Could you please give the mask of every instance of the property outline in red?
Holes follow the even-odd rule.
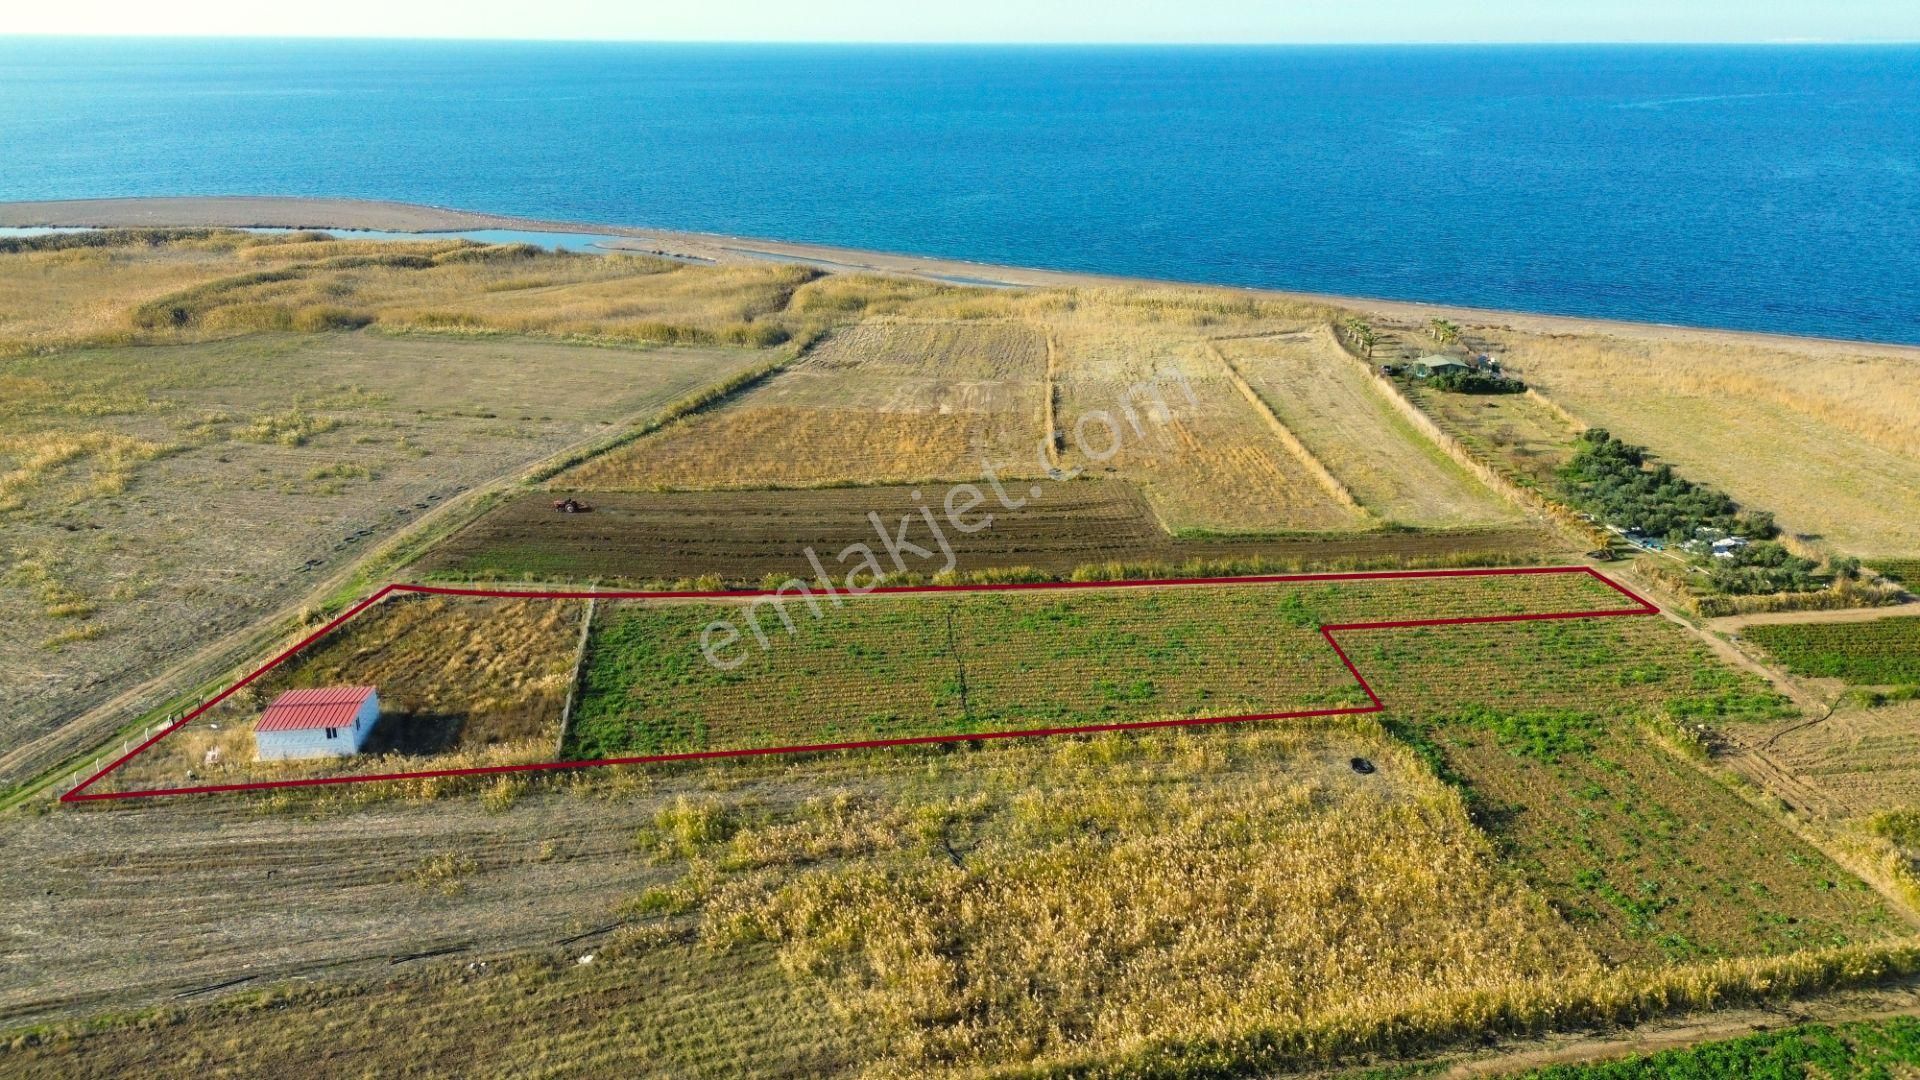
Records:
[[[770,590],[663,591],[555,590],[531,591],[391,583],[381,588],[94,774],[59,798],[63,803],[524,772],[797,753],[814,753],[900,746],[1376,713],[1387,707],[1336,639],[1337,632],[1476,624],[1655,615],[1658,607],[1590,566],[1356,572],[1168,579],[1114,582],[1060,582],[880,587],[857,595],[1214,585],[1569,574],[1585,574],[1632,601],[1635,606],[1615,609],[1323,624],[1320,633],[1366,695],[1370,704],[1261,714],[1134,721],[1052,728],[905,737],[820,744],[699,751],[628,757],[488,766],[368,775],[335,776],[127,791],[90,793],[86,790],[135,757],[392,593],[553,600],[620,599],[751,599],[780,597]]]

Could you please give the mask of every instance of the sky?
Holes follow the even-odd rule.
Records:
[[[870,0],[442,0],[327,0],[323,3],[276,0],[62,0],[56,3],[16,0],[0,6],[0,34],[478,38],[680,41],[1143,43],[1670,42],[1920,41],[1920,0]]]

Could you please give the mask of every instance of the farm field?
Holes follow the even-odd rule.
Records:
[[[1332,488],[1321,464],[1296,443],[1292,447],[1273,430],[1274,422],[1236,386],[1231,372],[1207,340],[1154,328],[1118,327],[1082,316],[1055,325],[1058,426],[1063,435],[1061,466],[1137,482],[1171,532],[1342,531],[1379,525],[1346,491]]]
[[[422,577],[476,580],[596,581],[637,586],[712,579],[729,586],[753,586],[811,573],[807,548],[829,561],[850,544],[877,542],[871,512],[893,527],[924,505],[943,506],[946,489],[895,486],[756,492],[534,492],[505,503],[429,550],[408,572]],[[1079,480],[1043,486],[1040,497],[1024,491],[1009,493],[1025,504],[1012,511],[991,501],[992,526],[970,534],[944,529],[959,574],[1026,568],[1054,577],[1109,563],[1161,568],[1156,576],[1244,568],[1266,573],[1310,569],[1368,569],[1460,565],[1500,565],[1562,560],[1575,554],[1564,541],[1538,526],[1520,523],[1469,529],[1377,532],[1260,538],[1176,539],[1163,530],[1137,488],[1117,480]],[[908,573],[929,576],[945,566],[944,554],[931,544],[932,559],[910,559]],[[571,495],[590,503],[591,514],[557,514],[551,501]]]
[[[577,600],[387,592],[156,741],[101,765],[108,771],[83,787],[85,798],[360,776],[393,776],[478,767],[781,747],[1360,708],[1373,699],[1318,629],[1327,623],[1419,619],[1639,611],[1620,593],[1584,573],[1522,573],[1518,575],[1394,577],[1171,586],[1093,586],[818,597],[817,619],[803,593],[719,599],[604,597],[590,634]],[[344,760],[254,762],[251,722],[268,701],[286,688],[374,685],[382,692],[382,714],[366,753]],[[563,744],[560,709],[574,682],[577,655],[579,699]]]
[[[1903,616],[1862,622],[1755,625],[1743,629],[1743,636],[1761,645],[1791,673],[1816,678],[1837,678],[1856,686],[1920,685],[1920,616]]]
[[[1227,339],[1217,346],[1277,415],[1366,508],[1383,520],[1419,526],[1468,526],[1513,522],[1522,512],[1457,464],[1388,405],[1370,384],[1375,379],[1342,353],[1326,328],[1269,337]]]
[[[1047,396],[1047,344],[1042,330],[1023,323],[976,321],[866,323],[838,332],[816,347],[804,360],[723,406],[590,461],[562,477],[559,483],[588,490],[790,487],[948,479],[979,479],[990,466],[1010,476],[1031,477],[1045,474],[1043,422]]]
[[[1920,584],[1920,558],[1901,559],[1897,558],[1876,558],[1873,563],[1873,568],[1890,578],[1911,585]]]
[[[1722,489],[1740,502],[1773,510],[1783,528],[1871,562],[1874,557],[1911,557],[1920,552],[1920,402],[1909,360],[1862,350],[1816,353],[1703,339],[1632,340],[1627,338],[1548,336],[1486,331],[1485,335],[1524,379],[1586,421],[1650,448],[1684,475]]]
[[[1076,294],[1070,308],[1043,294],[1025,297],[951,290],[886,301],[888,316],[833,331],[800,362],[718,408],[591,461],[556,479],[560,489],[629,491],[818,486],[1005,477],[1031,480],[1060,470],[1137,483],[1162,522],[1173,531],[1351,531],[1381,524],[1323,476],[1324,469],[1235,385],[1232,373],[1208,343],[1208,332],[1258,324],[1259,306],[1212,310],[1180,294]],[[840,286],[827,279],[796,291],[795,311],[824,307]],[[1450,512],[1416,517],[1409,524],[1449,525],[1482,518]]]
[[[652,411],[760,361],[750,350],[592,348],[508,338],[469,341],[360,334],[256,335],[185,345],[58,352],[0,362],[0,378],[18,391],[4,400],[7,433],[0,440],[0,698],[0,781],[19,780],[58,746],[20,755],[30,744],[178,656],[287,604],[366,550],[442,503],[607,430],[615,421]]]
[[[585,603],[398,595],[368,609],[238,693],[140,753],[91,790],[118,791],[285,780],[304,777],[387,773],[552,760],[557,746],[562,705],[569,689]],[[254,762],[252,723],[266,703],[286,689],[372,684],[381,694],[381,716],[363,754],[346,761]]]
[[[1317,630],[1326,623],[1627,609],[1631,603],[1585,574],[1354,581],[880,595],[850,600],[814,619],[804,600],[710,603],[618,602],[603,608],[588,648],[567,756],[583,759],[1071,727],[1352,707],[1367,705],[1366,692]]]
[[[223,799],[179,803],[178,816],[119,811],[10,820],[0,859],[37,860],[51,843],[72,851],[46,885],[58,891],[89,880],[104,859],[118,867],[112,892],[64,917],[116,921],[81,952],[35,929],[58,909],[44,898],[18,898],[27,917],[0,987],[0,1015],[57,1019],[32,992],[37,979],[93,988],[86,1012],[222,981],[241,959],[275,973],[341,963],[355,981],[208,1006],[174,1002],[166,1020],[51,1029],[0,1054],[0,1068],[104,1068],[173,1047],[160,1068],[302,1059],[319,1038],[338,1040],[328,1066],[378,1068],[402,1051],[367,1021],[447,1001],[470,1003],[404,1051],[424,1069],[484,1040],[506,1061],[528,1060],[577,1036],[606,1067],[676,1076],[699,1071],[965,1074],[1007,1066],[1183,1067],[1218,1054],[1249,1067],[1448,1043],[1455,1019],[1492,997],[1519,1027],[1577,1015],[1601,998],[1612,1016],[1706,995],[1739,1000],[1753,980],[1797,980],[1844,956],[1897,955],[1907,926],[1876,897],[1761,811],[1658,745],[1642,722],[1673,714],[1745,725],[1774,702],[1657,618],[1350,632],[1347,644],[1391,706],[1382,723],[1368,717],[697,764],[667,770],[582,773],[475,798],[359,803],[353,791],[293,803],[312,821],[300,845],[281,841],[284,815],[222,812]],[[262,959],[251,943],[312,903],[339,903],[346,886],[369,934],[286,941]],[[284,913],[193,901],[295,866]],[[194,943],[196,960],[164,981],[115,979],[158,941]],[[455,952],[395,971],[386,958],[436,946]],[[1000,998],[984,991],[1011,979],[1049,994]],[[0,901],[27,887],[25,875],[0,875]],[[631,1009],[638,988],[675,1007]],[[552,942],[610,925],[616,929],[563,948]],[[234,797],[265,809],[286,795]]]
[[[1796,717],[1773,724],[1727,731],[1725,737],[1743,751],[1765,755],[1755,778],[1777,789],[1780,795],[1805,812],[1832,821],[1863,821],[1874,814],[1920,806],[1920,701],[1902,701],[1871,708],[1844,699],[1815,724]],[[1741,759],[1730,760],[1735,767],[1747,764]]]
[[[1348,650],[1390,706],[1382,721],[1425,752],[1435,768],[1475,793],[1476,812],[1507,858],[1610,963],[1672,961],[1741,955],[1772,955],[1909,931],[1870,889],[1662,743],[1662,724],[1699,724],[1740,732],[1790,715],[1786,705],[1756,679],[1723,667],[1707,651],[1654,620],[1618,619],[1479,628],[1472,635],[1443,639],[1446,629],[1354,633]],[[1496,669],[1527,673],[1510,683],[1490,676]]]
[[[489,814],[470,801],[380,805],[315,821],[311,846],[273,843],[281,816],[238,818],[187,805],[166,845],[143,844],[141,815],[85,814],[74,826],[108,842],[82,859],[123,859],[114,891],[90,911],[145,929],[162,903],[187,909],[164,935],[198,944],[197,960],[149,992],[219,981],[243,957],[258,970],[308,970],[343,960],[364,979],[347,987],[281,990],[269,1001],[176,1007],[161,1027],[120,1026],[0,1048],[0,1068],[87,1071],[148,1059],[153,1071],[283,1060],[296,1076],[324,1031],[336,1031],[324,1069],[457,1068],[481,1045],[499,1062],[533,1062],[577,1042],[585,1066],[639,1075],[849,1075],[861,1070],[936,1072],[1003,1057],[1008,1037],[1034,1028],[1035,1016],[982,1002],[976,1046],[927,1044],[919,1014],[873,1026],[872,1007],[905,987],[863,985],[858,952],[830,958],[848,969],[805,976],[793,964],[821,928],[797,926],[766,943],[721,940],[723,920],[661,908],[657,897],[681,891],[689,856],[745,875],[741,917],[764,921],[761,888],[837,889],[860,873],[924,880],[935,895],[902,889],[899,908],[877,909],[851,946],[887,944],[894,920],[919,911],[972,942],[965,969],[1085,963],[1077,999],[1119,1025],[1140,1004],[1160,1010],[1174,999],[1159,983],[1179,955],[1115,934],[1100,955],[1078,953],[1082,936],[1043,941],[1031,960],[1007,949],[1012,911],[970,926],[939,895],[970,896],[997,879],[1033,903],[1063,896],[1054,874],[1108,863],[1164,867],[1161,875],[1098,875],[1113,885],[1060,912],[1075,925],[1096,926],[1104,913],[1162,911],[1161,929],[1200,918],[1216,930],[1214,963],[1281,994],[1273,1014],[1325,1015],[1336,996],[1466,988],[1553,969],[1565,937],[1546,910],[1502,882],[1455,797],[1377,731],[1305,730],[1207,738],[1203,747],[1171,735],[781,764],[741,763],[628,785],[529,794]],[[139,967],[130,938],[104,936],[81,957],[53,958],[34,934],[27,963],[8,966],[0,1001],[13,1003],[64,960],[63,983],[94,988],[96,1002],[134,998],[114,976]],[[1383,917],[1340,927],[1290,917],[1345,877],[1379,873],[1402,860],[1446,872],[1406,874],[1349,902]],[[263,956],[245,951],[257,934],[349,895],[362,940],[306,940]],[[216,888],[299,867],[286,888],[285,913],[207,902]],[[1396,947],[1388,963],[1317,962],[1337,932],[1358,952],[1415,923],[1436,928]],[[380,1036],[377,1018],[442,1007],[445,1022],[405,1045]],[[1067,1031],[1048,1039],[1049,1052],[1114,1043],[1119,1032]],[[465,870],[420,884],[413,872],[459,850],[474,853]],[[456,957],[390,967],[387,950],[415,950],[454,944]],[[1470,970],[1437,961],[1468,939],[1483,943],[1486,963]],[[1253,946],[1277,928],[1293,929],[1269,962]],[[1346,765],[1356,752],[1373,756],[1380,770],[1363,779]],[[612,922],[620,929],[562,948],[555,941]],[[184,864],[195,873],[162,889],[155,871]],[[1125,973],[1125,958],[1157,956],[1160,969]],[[346,838],[372,835],[382,841],[345,859]],[[965,989],[930,982],[933,1008]],[[545,835],[556,850],[538,862],[525,854]],[[79,867],[59,872],[56,889],[86,878]],[[517,960],[493,952],[512,942],[532,950]],[[1162,906],[1172,888],[1192,890],[1184,904]]]
[[[0,240],[0,847],[0,1075],[439,1075],[465,1071],[652,1076],[1210,1076],[1427,1070],[1503,1036],[1603,1031],[1920,975],[1920,701],[1906,700],[1919,618],[1793,626],[1785,616],[1680,625],[1583,572],[1142,585],[1143,578],[1566,563],[1584,546],[1459,463],[1340,350],[1350,312],[1287,297],[1145,284],[988,289],[766,261],[567,256],[439,238],[418,244],[205,232]],[[1435,425],[1505,477],[1550,494],[1583,422],[1611,427],[1823,547],[1899,572],[1920,557],[1911,381],[1894,353],[1626,328],[1579,336],[1467,325],[1463,345],[1497,352],[1541,394],[1406,393]],[[395,589],[99,783],[94,795],[292,780],[320,785],[70,803],[72,762],[134,746],[174,692],[236,680],[397,575],[404,582],[597,592],[587,601]],[[285,688],[375,684],[385,707],[369,753],[341,763],[253,763],[251,721]],[[609,596],[628,589],[760,589],[854,572],[862,549],[897,583],[1049,585],[819,598]],[[1851,1028],[1730,1050],[1732,1061],[1904,1064],[1906,1035]],[[1018,508],[984,495],[991,525],[896,567],[879,530],[934,547],[921,514],[991,467]],[[1733,627],[1802,679],[1782,698],[1710,632]],[[598,757],[715,754],[881,739],[929,743],[578,768]],[[1426,349],[1389,316],[1377,362]],[[1545,617],[1424,627],[1347,624]],[[570,765],[456,777],[448,769]]]
[[[1526,395],[1475,395],[1432,391],[1415,384],[1405,388],[1409,399],[1476,457],[1495,466],[1518,484],[1550,496],[1559,491],[1558,469],[1572,459],[1578,430],[1548,405]]]

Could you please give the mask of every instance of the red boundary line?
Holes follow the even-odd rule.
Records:
[[[779,597],[778,592],[763,590],[678,591],[535,591],[399,584],[386,585],[91,776],[59,798],[62,803],[523,772],[886,747],[1373,713],[1386,706],[1336,639],[1336,632],[1437,626],[1652,615],[1660,610],[1653,604],[1590,566],[1406,571],[1388,571],[1168,579],[1116,582],[1061,582],[881,587],[857,595],[1210,585],[1567,574],[1586,574],[1634,602],[1634,607],[1589,611],[1458,617],[1322,625],[1320,633],[1367,696],[1371,704],[1263,714],[1124,722],[1055,728],[921,736],[795,746],[699,751],[644,756],[476,767],[371,775],[337,776],[88,794],[88,789],[124,764],[388,595],[393,593],[532,599],[741,599]]]

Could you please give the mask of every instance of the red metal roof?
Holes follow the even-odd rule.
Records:
[[[256,725],[255,731],[287,731],[349,726],[365,701],[377,692],[374,687],[333,687],[289,690],[278,696],[267,708]]]

